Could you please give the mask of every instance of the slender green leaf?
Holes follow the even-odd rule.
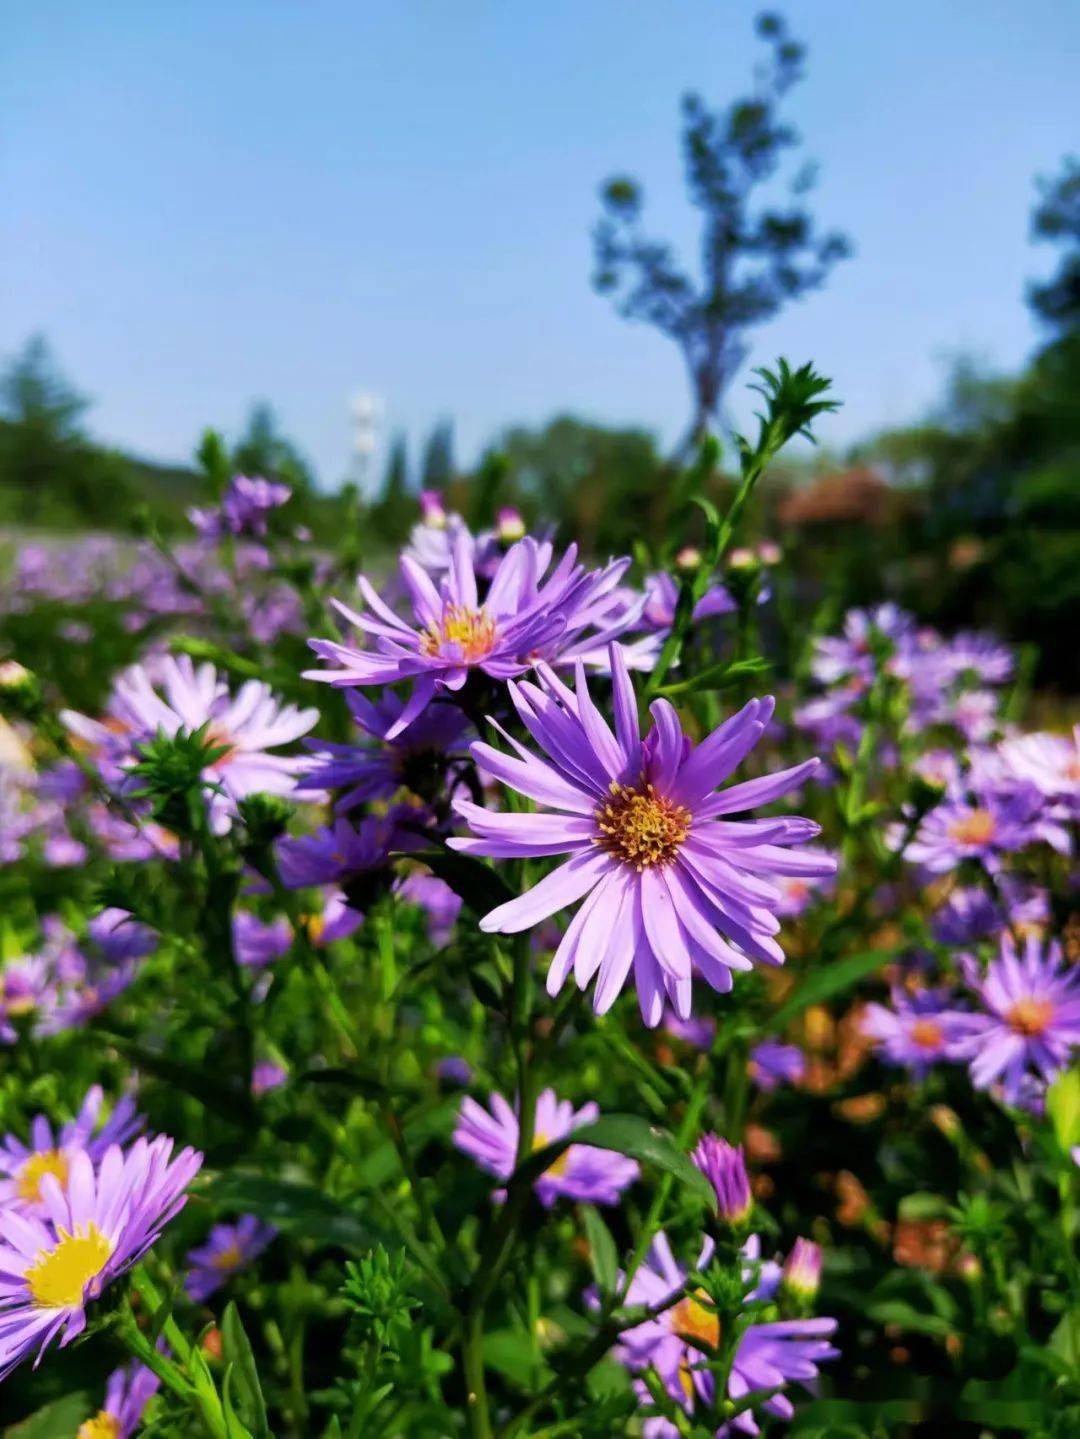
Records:
[[[787,1001],[772,1016],[768,1026],[774,1031],[780,1031],[811,1005],[823,1002],[858,984],[861,980],[874,973],[895,957],[897,950],[889,949],[855,954],[829,964],[814,967]]]
[[[585,1204],[581,1209],[586,1238],[589,1248],[589,1259],[594,1277],[602,1294],[614,1293],[617,1278],[618,1258],[615,1242],[605,1222],[593,1205]]]
[[[251,1430],[256,1439],[269,1439],[270,1433],[265,1405],[252,1346],[244,1329],[235,1302],[231,1300],[224,1311],[221,1328],[223,1360],[231,1366],[232,1387],[240,1416]]]

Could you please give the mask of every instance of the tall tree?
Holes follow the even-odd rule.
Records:
[[[34,336],[0,376],[0,486],[4,490],[3,507],[12,517],[26,523],[78,522],[117,525],[130,513],[132,501],[131,466],[122,458],[91,443],[79,423],[89,403],[74,390],[60,371],[43,336]]]
[[[246,428],[233,450],[232,465],[237,472],[253,475],[260,475],[289,483],[296,491],[307,491],[313,488],[313,474],[295,445],[281,432],[275,411],[269,403],[262,401],[255,404],[250,411]]]
[[[773,179],[785,154],[799,144],[799,134],[778,115],[783,98],[803,74],[805,47],[790,37],[782,17],[766,13],[756,20],[756,31],[768,48],[767,60],[757,71],[755,92],[720,111],[712,110],[693,92],[683,98],[682,148],[689,197],[702,216],[700,275],[694,278],[681,267],[670,244],[646,236],[640,226],[644,198],[638,182],[622,175],[608,180],[601,190],[603,214],[594,232],[594,288],[613,297],[621,315],[653,324],[679,346],[691,384],[693,412],[688,441],[696,441],[716,416],[724,391],[747,354],[747,331],[773,317],[785,302],[821,285],[834,263],[850,253],[848,241],[838,232],[820,234],[801,201],[816,179],[813,166],[804,165],[791,179],[789,204],[756,203],[762,186]]]
[[[410,491],[406,437],[400,432],[394,436],[390,448],[385,475],[381,490],[371,512],[372,523],[384,538],[393,543],[400,543],[408,534],[410,526],[416,515],[416,505]]]
[[[1065,248],[1056,272],[1047,282],[1029,285],[1029,302],[1040,318],[1059,335],[1080,326],[1080,161],[1069,156],[1055,179],[1038,181],[1041,198],[1032,215],[1032,233],[1035,241],[1046,241]]]
[[[421,464],[421,488],[443,492],[455,477],[455,464],[453,450],[453,426],[451,420],[441,420],[433,428],[426,443]]]

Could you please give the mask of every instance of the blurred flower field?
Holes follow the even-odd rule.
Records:
[[[760,480],[791,438],[828,427],[829,382],[783,363],[761,373],[760,424],[726,456],[706,437],[678,477],[665,528],[640,533],[630,555],[595,554],[487,494],[487,521],[471,528],[442,493],[424,493],[400,556],[368,549],[362,524],[312,538],[282,477],[234,474],[213,443],[203,447],[205,494],[183,537],[20,542],[0,579],[0,1425],[15,1439],[149,1436],[534,1439],[574,1436],[1071,1436],[1080,1433],[1080,912],[1076,886],[1080,729],[1038,727],[1031,666],[989,632],[939,633],[887,599],[842,615],[791,580],[791,557],[754,522]],[[723,458],[736,474],[720,505],[713,481]]]

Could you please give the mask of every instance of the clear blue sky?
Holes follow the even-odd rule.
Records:
[[[46,332],[70,377],[95,399],[95,431],[154,458],[184,459],[205,423],[236,430],[253,398],[266,396],[328,483],[343,473],[349,449],[348,397],[361,387],[386,397],[390,422],[417,435],[441,415],[451,415],[465,460],[507,421],[539,422],[563,409],[611,422],[641,421],[673,441],[687,418],[686,387],[675,350],[644,327],[625,323],[588,286],[596,185],[613,171],[632,171],[644,181],[655,227],[692,240],[676,141],[678,99],[687,87],[724,101],[744,87],[756,49],[745,0],[207,0],[8,0],[0,58],[3,145],[0,352],[11,353],[33,330]],[[817,212],[850,231],[858,251],[826,288],[756,335],[753,360],[811,358],[834,378],[846,408],[823,432],[835,444],[918,413],[938,392],[944,355],[967,349],[1004,368],[1021,362],[1037,338],[1021,298],[1026,277],[1048,270],[1053,255],[1027,243],[1033,177],[1080,148],[1080,5],[1074,0],[796,0],[785,12],[810,49],[808,81],[793,93],[791,111],[822,167]]]

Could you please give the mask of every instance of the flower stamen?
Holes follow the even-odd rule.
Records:
[[[457,604],[446,604],[440,623],[430,625],[422,634],[420,642],[421,653],[427,656],[441,656],[445,645],[454,645],[458,647],[465,662],[474,663],[489,655],[495,645],[497,634],[496,622],[483,607],[477,609]]]
[[[633,866],[639,873],[648,866],[671,863],[689,832],[692,817],[688,809],[657,794],[651,782],[630,786],[611,781],[610,798],[596,810],[596,822],[600,832],[595,841],[614,856]]]

